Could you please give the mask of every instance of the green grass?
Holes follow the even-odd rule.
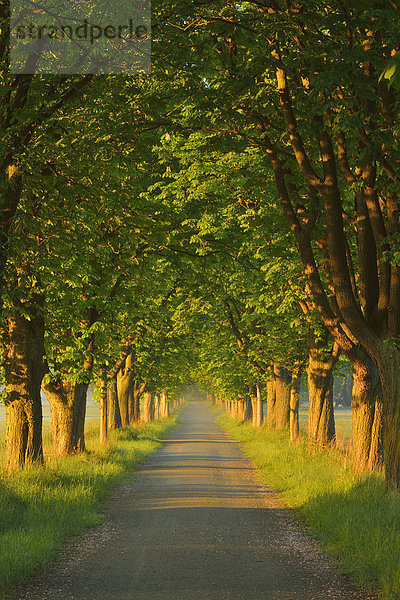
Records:
[[[311,527],[316,537],[322,540],[330,553],[340,559],[339,563],[344,570],[352,574],[363,585],[377,587],[386,600],[400,599],[400,494],[386,494],[382,474],[354,475],[349,460],[336,450],[331,450],[310,454],[306,439],[297,445],[291,445],[286,432],[271,431],[264,426],[257,430],[250,423],[241,424],[224,415],[218,415],[218,421],[229,434],[242,445],[243,450],[257,468],[262,480],[276,490],[285,504],[293,509],[301,521]]]
[[[92,426],[87,433],[88,453],[59,460],[52,459],[48,447],[46,467],[30,467],[10,475],[0,470],[0,598],[5,598],[16,584],[22,584],[36,571],[47,565],[55,556],[69,537],[79,535],[87,528],[101,522],[100,501],[111,489],[125,480],[147,456],[159,447],[161,439],[176,425],[177,417],[173,416],[169,419],[131,427],[125,430],[112,433],[107,447],[100,447],[98,440],[98,430]]]

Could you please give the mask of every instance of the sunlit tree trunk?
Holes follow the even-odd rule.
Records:
[[[133,377],[129,385],[128,392],[128,423],[131,424],[136,420],[134,418],[135,404],[134,386],[135,382]]]
[[[134,383],[134,420],[135,422],[139,422],[140,418],[140,400],[146,388],[147,383],[146,382],[140,383],[139,382],[135,380]]]
[[[57,383],[51,382],[43,383],[42,388],[49,402],[51,410],[53,449],[55,456],[62,457],[73,453],[85,451],[84,429],[86,408],[86,399],[88,387],[88,383],[78,383],[63,379]]]
[[[252,393],[251,397],[252,409],[252,420],[253,426],[258,427],[262,426],[263,418],[263,408],[262,404],[261,383],[257,382],[255,386],[252,386]]]
[[[238,406],[237,411],[237,418],[243,422],[247,420],[252,419],[252,413],[251,400],[248,395],[244,395],[244,396],[240,394],[237,402]]]
[[[238,417],[238,404],[237,400],[231,400],[230,416],[235,419],[239,418]]]
[[[148,422],[152,420],[154,412],[153,405],[153,401],[154,397],[153,393],[149,392],[145,392],[143,396],[143,403],[142,418],[143,422]]]
[[[44,364],[44,320],[39,307],[38,309],[32,308],[30,319],[17,313],[7,315],[5,328],[2,339],[4,349],[3,360],[5,379],[6,433],[6,469],[10,471],[29,463],[43,461],[42,435],[42,407],[40,393],[42,379],[45,371]]]
[[[121,428],[121,420],[118,401],[117,397],[116,376],[108,379],[107,396],[107,403],[108,425],[108,429],[112,430]]]
[[[290,390],[290,440],[292,443],[297,441],[299,438],[299,401],[300,393],[301,371],[299,367],[295,367],[292,371],[291,385]]]
[[[122,428],[126,427],[129,423],[129,406],[130,388],[134,380],[134,371],[133,367],[134,355],[133,350],[131,350],[121,365],[117,372],[117,395],[120,413]]]
[[[154,396],[154,420],[159,420],[160,418],[160,396],[157,392]]]
[[[267,387],[267,425],[271,427],[276,427],[276,397],[275,376],[272,372],[271,378],[267,380],[266,389]]]
[[[243,398],[241,394],[239,394],[237,400],[236,399],[237,405],[237,417],[242,423],[244,420],[244,413],[245,409],[244,402]]]
[[[168,393],[165,389],[161,392],[160,399],[160,412],[161,418],[168,418],[169,416],[169,406]]]
[[[107,389],[108,387],[107,370],[105,366],[101,366],[101,377],[99,380],[98,384],[100,391],[100,428],[99,439],[101,444],[106,443],[108,435],[108,422]]]
[[[333,345],[327,330],[318,339],[312,327],[310,327],[308,334],[308,359],[307,368],[309,403],[308,418],[308,432],[310,443],[312,447],[323,447],[331,443],[335,438],[335,428],[333,398],[333,369],[338,359],[339,351],[339,347],[334,342]]]
[[[122,427],[122,421],[120,409],[120,405],[118,399],[118,382],[120,387],[121,397],[121,402],[124,407],[125,424],[129,417],[129,409],[132,384],[131,372],[133,369],[133,350],[131,345],[127,344],[122,354],[111,370],[107,374],[107,413],[108,429],[117,429]]]
[[[247,393],[244,398],[244,419],[245,421],[250,420],[252,420],[252,405],[250,396]]]
[[[276,429],[289,429],[289,425],[290,421],[289,417],[290,409],[290,395],[291,373],[285,368],[278,364],[274,364],[275,388],[275,413]]]
[[[353,435],[353,466],[356,471],[362,471],[368,469],[374,469],[382,466],[383,460],[383,417],[382,390],[378,370],[374,362],[364,353],[359,352],[360,360],[353,362],[352,413]]]

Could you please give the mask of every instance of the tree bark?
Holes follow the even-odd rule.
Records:
[[[385,476],[387,489],[396,490],[400,489],[400,438],[399,434],[400,428],[400,352],[391,345],[385,348],[381,348],[381,356],[378,365],[382,386],[384,421],[384,430],[383,439]]]
[[[243,398],[241,394],[239,394],[237,401],[237,417],[242,423],[244,420],[244,418],[245,406]]]
[[[50,404],[52,419],[52,428],[53,450],[56,457],[62,457],[73,453],[85,451],[84,429],[86,408],[87,383],[77,383],[63,379],[59,382],[55,383],[50,382],[42,384],[42,388]]]
[[[134,414],[135,416],[135,403],[134,386],[135,382],[133,378],[132,379],[129,385],[128,392],[128,423],[131,424],[135,421]]]
[[[107,404],[108,388],[107,371],[104,365],[101,369],[101,377],[98,383],[100,391],[100,430],[99,439],[101,444],[105,444],[107,440],[108,436],[108,408]]]
[[[290,420],[289,416],[290,410],[290,390],[291,376],[289,370],[277,364],[274,364],[275,388],[276,399],[275,402],[275,409],[276,429],[289,429]]]
[[[301,372],[300,368],[294,368],[292,372],[291,384],[290,391],[290,440],[292,443],[296,442],[299,438],[299,402],[300,392]]]
[[[161,392],[160,401],[160,410],[161,418],[168,418],[169,416],[169,408],[168,393],[165,389]]]
[[[161,415],[160,414],[160,396],[157,392],[154,397],[154,420],[159,420]]]
[[[143,422],[147,422],[151,421],[154,413],[153,406],[153,401],[154,397],[152,393],[150,392],[146,392],[143,396],[143,403],[142,418]]]
[[[311,447],[324,447],[331,443],[335,438],[335,427],[333,401],[333,369],[337,359],[336,347],[330,351],[322,349],[315,343],[314,333],[311,333],[312,340],[309,344],[309,352],[307,368],[309,401],[308,418],[308,433]]]
[[[383,458],[383,430],[382,393],[379,375],[376,364],[363,352],[363,360],[353,362],[352,416],[353,430],[353,466],[355,471],[363,471],[367,469],[373,469],[382,466]]]
[[[107,403],[108,425],[108,429],[112,430],[121,428],[121,420],[118,401],[117,399],[116,376],[108,379],[107,394]]]
[[[246,394],[243,401],[244,403],[244,420],[252,420],[252,405],[250,396]]]
[[[251,398],[247,395],[243,396],[239,395],[237,402],[237,418],[242,422],[252,419]]]
[[[239,418],[238,417],[238,402],[235,400],[231,400],[230,416],[235,419]]]
[[[276,426],[276,397],[275,376],[273,372],[271,378],[267,380],[267,426],[275,428]]]
[[[130,389],[133,384],[134,379],[134,370],[133,366],[134,360],[134,355],[133,350],[131,350],[121,365],[117,372],[116,378],[117,386],[117,395],[122,427],[126,427],[129,423],[129,409]]]
[[[253,426],[258,427],[262,426],[263,418],[263,408],[262,404],[261,383],[259,382],[254,386],[252,386],[251,405],[252,403],[252,420]]]
[[[6,469],[10,471],[16,468],[23,467],[26,463],[43,462],[42,431],[42,406],[40,392],[42,379],[45,372],[44,359],[44,321],[40,308],[30,309],[30,321],[18,313],[6,315],[6,326],[3,336],[4,353],[3,358],[5,377],[6,437]]]
[[[145,382],[140,384],[140,383],[135,380],[134,383],[134,421],[139,423],[140,419],[140,400],[146,388],[147,383]]]

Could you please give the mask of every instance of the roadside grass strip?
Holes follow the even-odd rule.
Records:
[[[125,481],[147,456],[158,448],[162,439],[177,425],[177,414],[168,419],[132,426],[124,430],[110,432],[108,445],[102,448],[98,441],[98,430],[92,428],[87,435],[88,450],[85,454],[72,456],[59,460],[47,456],[46,467],[32,466],[8,475],[2,468],[0,475],[0,598],[7,598],[15,585],[24,583],[32,575],[53,560],[68,538],[82,534],[86,528],[101,524],[100,500],[115,487]]]
[[[288,432],[271,430],[264,425],[258,430],[249,423],[241,423],[219,412],[216,420],[232,438],[239,442],[246,456],[252,461],[263,481],[277,492],[285,505],[293,509],[301,522],[311,528],[314,535],[322,541],[330,555],[339,559],[339,566],[343,571],[351,574],[364,586],[377,588],[385,600],[398,600],[400,596],[400,493],[386,493],[383,474],[354,474],[349,459],[333,448],[311,453],[305,435],[298,444],[290,444]]]

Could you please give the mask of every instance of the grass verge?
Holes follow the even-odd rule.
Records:
[[[242,424],[219,412],[217,421],[232,438],[240,443],[244,452],[256,467],[264,482],[276,490],[285,504],[293,509],[302,522],[310,526],[315,536],[322,540],[330,554],[339,558],[342,569],[351,574],[363,585],[378,588],[385,600],[398,600],[400,596],[400,495],[386,493],[382,474],[356,475],[352,471],[350,462],[337,451],[332,449],[322,452],[309,453],[307,442],[304,438],[298,445],[291,445],[287,433],[269,430],[265,426],[255,430],[250,423]]]
[[[168,419],[137,425],[112,433],[107,447],[101,447],[97,441],[98,433],[93,427],[87,434],[88,453],[59,460],[49,459],[45,467],[30,467],[12,474],[0,473],[0,598],[9,597],[15,585],[24,583],[34,572],[42,568],[52,560],[68,538],[82,533],[87,528],[98,524],[103,520],[100,511],[100,499],[128,477],[145,458],[159,447],[160,442],[177,423],[177,415]]]

